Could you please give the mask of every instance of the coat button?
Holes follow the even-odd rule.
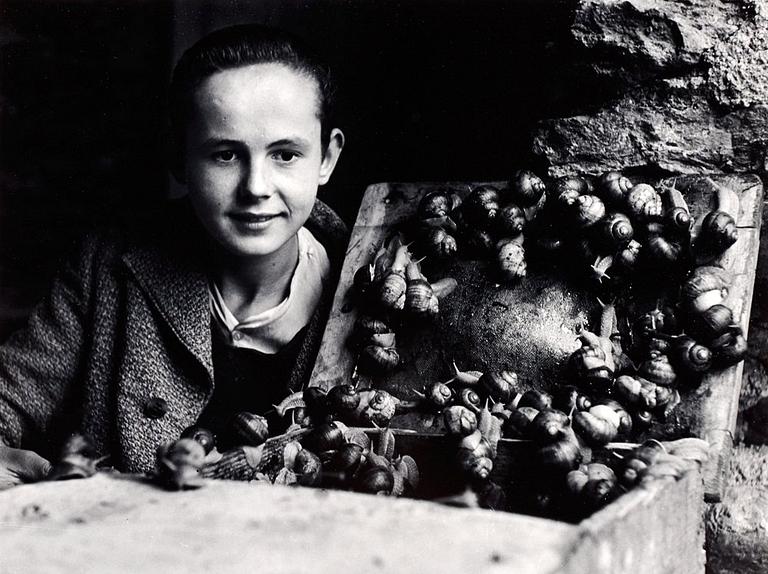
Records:
[[[159,397],[152,397],[146,401],[143,412],[146,417],[153,419],[158,419],[164,416],[168,410],[168,405],[167,401]]]

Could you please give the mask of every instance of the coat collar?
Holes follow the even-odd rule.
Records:
[[[195,231],[184,225],[178,227],[175,222],[168,234],[153,235],[151,240],[132,245],[121,258],[154,306],[179,340],[206,370],[210,381],[213,381],[213,369],[209,298],[207,277],[199,259],[189,256],[198,249]],[[186,249],[180,240],[167,238],[171,236],[187,239]]]

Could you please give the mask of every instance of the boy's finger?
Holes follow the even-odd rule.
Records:
[[[51,469],[51,465],[49,461],[32,451],[22,450],[18,450],[15,454],[14,458],[16,472],[19,477],[26,482],[33,482],[43,480],[49,473]]]

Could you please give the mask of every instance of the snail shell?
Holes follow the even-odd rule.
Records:
[[[481,227],[486,227],[493,223],[497,216],[500,209],[499,200],[499,192],[495,187],[488,185],[480,185],[473,190],[466,198],[462,204],[462,209],[467,220],[471,224]]]
[[[508,418],[503,427],[504,436],[510,438],[521,438],[527,434],[526,430],[530,423],[540,412],[532,407],[522,407],[518,409],[512,409]]]
[[[497,245],[497,257],[498,265],[502,278],[508,281],[512,281],[526,276],[527,270],[527,266],[525,258],[525,248],[520,244],[513,241],[500,241]]]
[[[448,216],[459,203],[459,199],[456,193],[447,189],[439,189],[426,194],[419,203],[418,208],[418,215],[419,219],[424,219]]]
[[[525,407],[530,407],[539,411],[551,408],[553,401],[552,396],[545,392],[533,389],[526,391],[519,397],[514,405],[519,409]]]
[[[689,213],[685,208],[679,207],[673,207],[665,211],[662,219],[665,231],[675,237],[686,238],[690,238],[691,230],[693,223],[692,219]]]
[[[464,243],[470,252],[482,257],[487,257],[494,252],[495,245],[495,241],[492,236],[487,230],[475,228],[468,228],[463,233],[461,237]]]
[[[167,488],[177,490],[188,488],[195,488],[202,485],[200,481],[199,471],[203,465],[205,457],[204,447],[198,442],[190,438],[181,438],[181,439],[160,445],[156,451],[155,472],[155,477],[158,482]]]
[[[515,174],[510,182],[510,191],[512,195],[512,200],[524,207],[536,205],[544,194],[546,187],[543,181],[535,174],[528,170],[518,170]]]
[[[215,446],[215,438],[212,432],[205,428],[195,425],[193,425],[184,430],[181,434],[181,438],[189,438],[194,440],[201,444],[206,455],[210,453]]]
[[[697,248],[716,253],[721,253],[726,250],[738,240],[738,229],[735,221],[731,215],[722,211],[712,211],[707,214],[704,219],[698,236],[696,240]]]
[[[346,443],[343,432],[334,422],[322,424],[314,428],[306,435],[302,441],[304,447],[314,452],[318,453],[327,451],[336,450]]]
[[[243,441],[242,444],[249,446],[257,446],[265,442],[269,435],[269,430],[267,420],[265,417],[245,411],[236,414],[232,421],[232,425],[235,435],[239,440]]]
[[[440,408],[444,408],[449,404],[453,397],[453,390],[444,383],[438,381],[427,386],[425,390],[425,397],[430,405]]]
[[[609,388],[613,382],[613,370],[608,366],[605,353],[601,348],[592,345],[588,345],[580,348],[573,352],[570,356],[567,363],[568,369],[574,379],[578,383],[585,384],[599,390]]]
[[[577,387],[570,385],[565,385],[560,387],[553,393],[552,404],[554,408],[567,413],[573,410],[587,410],[592,406],[590,398],[582,393]]]
[[[404,307],[405,311],[409,312],[415,315],[424,315],[429,313],[431,300],[433,295],[433,291],[429,282],[421,276],[413,279],[408,279],[405,297],[405,302]]]
[[[316,486],[320,484],[322,467],[320,458],[315,454],[305,448],[298,452],[295,457],[293,470],[297,476],[297,483],[303,486]]]
[[[538,448],[536,452],[536,457],[539,463],[545,472],[553,472],[564,473],[576,469],[582,461],[583,456],[578,443],[572,440],[563,440],[546,444]]]
[[[364,492],[370,494],[381,494],[388,495],[392,493],[392,489],[395,485],[395,478],[392,474],[391,470],[379,466],[375,466],[364,471],[358,478],[355,484],[355,489],[359,492]]]
[[[614,247],[622,245],[630,241],[634,235],[634,229],[631,222],[627,216],[619,212],[615,212],[607,215],[600,223],[600,229],[601,235],[607,246]]]
[[[563,412],[551,409],[548,409],[540,412],[527,426],[526,433],[531,439],[540,444],[544,444],[563,440],[570,436],[570,418]]]
[[[377,345],[369,345],[364,347],[361,353],[361,366],[372,372],[389,372],[394,370],[400,363],[400,358],[397,350],[393,347],[384,347]]]
[[[614,390],[617,396],[631,406],[639,409],[652,410],[657,406],[656,391],[657,385],[648,381],[627,375],[622,375],[616,379]]]
[[[336,451],[328,465],[328,470],[338,472],[342,472],[351,477],[358,469],[362,461],[363,449],[360,445],[352,443],[345,443]]]
[[[681,288],[681,300],[686,309],[691,312],[700,313],[708,309],[714,305],[722,303],[728,295],[728,287],[730,283],[730,274],[720,266],[702,266],[695,269],[693,273],[683,284]]]
[[[480,411],[482,401],[480,397],[474,390],[467,388],[460,390],[459,397],[461,404],[477,415]]]
[[[627,205],[631,214],[641,221],[647,221],[661,216],[662,212],[662,201],[660,196],[653,187],[647,184],[642,183],[632,187],[627,195]]]
[[[477,417],[474,411],[462,405],[453,405],[443,410],[443,415],[446,428],[452,434],[464,436],[471,434],[477,429],[478,425]]]
[[[391,310],[402,310],[405,303],[405,293],[407,286],[407,282],[404,274],[396,271],[390,271],[383,279],[380,286],[378,299],[380,304],[386,309]]]
[[[446,259],[456,254],[458,250],[458,246],[455,238],[443,229],[437,228],[429,231],[425,238],[422,246],[427,254],[439,259]]]
[[[633,427],[639,430],[645,430],[649,428],[653,420],[653,414],[648,410],[639,410],[632,413]]]
[[[632,419],[628,411],[620,403],[613,399],[603,398],[597,406],[606,406],[615,412],[619,419],[618,430],[618,435],[625,435],[632,431]]]
[[[671,357],[675,366],[685,372],[692,372],[699,373],[708,370],[712,364],[712,352],[706,347],[698,343],[690,337],[684,336],[675,341],[672,351]]]
[[[305,388],[302,394],[303,401],[310,416],[314,419],[318,420],[324,417],[328,414],[328,407],[327,394],[325,390],[317,386],[311,386]]]
[[[580,493],[589,480],[588,474],[580,469],[569,471],[566,477],[566,484],[570,493],[576,495]]]
[[[493,469],[493,460],[486,456],[479,456],[475,454],[467,449],[459,449],[457,456],[459,465],[463,472],[470,478],[478,480],[486,480],[489,476]]]
[[[554,188],[554,196],[557,202],[563,205],[571,205],[579,195],[592,193],[592,186],[589,181],[582,177],[578,176],[565,176],[556,180]]]
[[[642,246],[638,241],[632,239],[616,254],[616,261],[628,269],[633,269],[638,261]]]
[[[619,171],[610,171],[603,174],[598,181],[598,189],[604,199],[609,202],[615,204],[623,204],[628,193],[632,186],[632,182]]]
[[[713,353],[713,364],[718,368],[724,368],[729,367],[738,363],[745,357],[748,346],[741,327],[737,325],[733,325],[711,343]]]
[[[606,213],[605,205],[601,199],[594,195],[581,195],[576,200],[574,206],[576,217],[576,222],[579,227],[583,229],[592,226],[603,218]]]
[[[394,415],[397,407],[397,400],[387,392],[383,390],[377,390],[370,399],[367,405],[361,412],[361,418],[364,423],[372,423],[381,426],[387,426]]]
[[[520,207],[515,204],[509,204],[501,209],[496,219],[496,226],[499,233],[503,236],[507,236],[512,237],[518,235],[523,232],[527,220],[523,211]]]
[[[594,407],[587,412],[578,411],[573,416],[573,428],[578,435],[588,443],[595,446],[602,446],[615,439],[618,433],[618,424],[607,418],[602,418],[595,415],[592,411]]]
[[[651,382],[664,386],[670,386],[674,384],[677,378],[675,370],[669,360],[668,356],[654,351],[652,351],[648,359],[641,363],[639,370],[640,374]]]
[[[715,339],[722,334],[734,323],[731,309],[723,304],[716,304],[702,312],[694,315],[690,318],[688,331],[691,336],[700,341],[708,343]]]
[[[332,412],[342,414],[350,414],[356,410],[360,402],[360,396],[356,388],[350,384],[336,385],[328,391],[326,399],[329,408]]]
[[[504,370],[502,371],[489,371],[483,374],[479,380],[479,385],[486,390],[492,399],[505,403],[511,399],[513,394],[517,389],[518,379],[517,374],[511,371]]]

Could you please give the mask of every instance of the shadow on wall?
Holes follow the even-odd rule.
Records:
[[[134,218],[168,192],[159,135],[163,122],[164,94],[171,62],[187,47],[208,31],[230,24],[254,21],[285,28],[306,38],[332,60],[341,84],[341,124],[349,142],[333,179],[321,196],[352,223],[365,185],[379,181],[503,180],[519,167],[536,167],[529,150],[531,129],[540,118],[566,116],[598,99],[596,86],[585,83],[575,66],[568,32],[574,0],[477,1],[249,0],[98,1],[94,0],[5,0],[0,7],[0,117],[3,127],[0,155],[0,338],[19,325],[46,288],[60,258],[86,228],[111,217]]]

